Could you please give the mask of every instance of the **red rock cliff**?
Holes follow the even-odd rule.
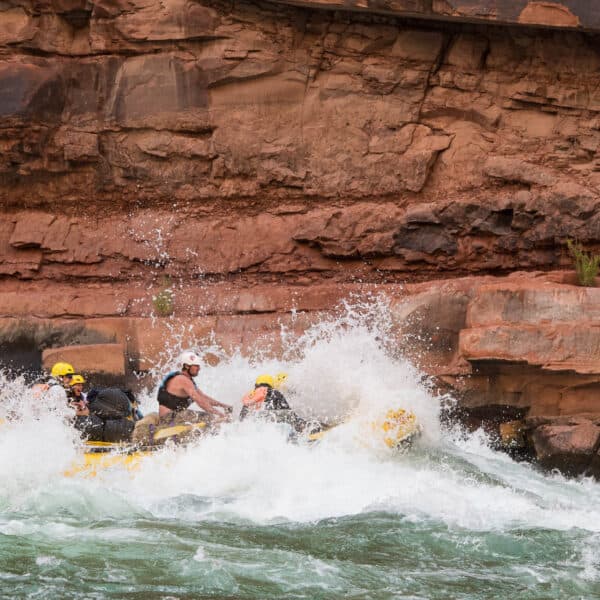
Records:
[[[344,280],[354,276],[431,278],[441,273],[480,273],[561,266],[560,241],[568,235],[593,244],[599,238],[597,149],[600,124],[600,54],[592,36],[574,31],[488,27],[451,23],[399,21],[391,17],[292,8],[274,4],[173,1],[24,3],[3,6],[0,22],[1,195],[5,214],[0,232],[0,272],[16,279],[146,279],[156,273],[156,265],[177,276],[271,273],[296,276],[331,271]]]

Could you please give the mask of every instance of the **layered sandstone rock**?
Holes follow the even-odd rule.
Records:
[[[3,118],[0,193],[5,215],[0,225],[0,273],[12,278],[150,281],[165,274],[186,279],[204,275],[318,279],[324,271],[344,281],[367,276],[374,280],[431,278],[445,272],[463,274],[560,267],[567,264],[560,245],[569,236],[591,245],[598,243],[598,69],[600,54],[582,33],[532,29],[470,28],[286,7],[180,1],[156,3],[67,3],[58,7],[26,2],[6,5],[0,61],[0,113]],[[447,10],[465,16],[478,5],[463,4]]]
[[[554,275],[516,273],[508,278],[483,280],[474,278],[406,286],[406,297],[397,299],[393,305],[399,335],[414,339],[413,350],[416,356],[424,356],[423,367],[433,374],[465,390],[464,403],[472,407],[493,404],[531,408],[531,415],[563,415],[596,412],[600,415],[600,322],[597,315],[600,305],[600,290],[557,282]],[[470,376],[466,381],[461,380],[464,375]]]
[[[46,349],[42,354],[42,364],[48,372],[53,364],[60,361],[66,362],[77,366],[78,371],[98,375],[109,375],[120,377],[125,377],[125,360],[123,344],[92,344],[53,348]]]
[[[593,475],[600,476],[600,430],[600,418],[593,422],[587,419],[570,419],[570,422],[563,424],[555,422],[551,424],[543,424],[533,430],[532,439],[539,462],[549,468],[557,468],[570,475]]]
[[[247,277],[256,281],[269,274],[295,282],[304,277],[319,279],[322,272],[330,272],[340,281],[351,281],[358,276],[376,281],[432,278],[441,271],[459,274],[496,272],[567,265],[571,262],[561,242],[569,236],[595,240],[597,229],[595,197],[571,191],[554,191],[533,207],[530,192],[521,192],[495,203],[467,199],[409,203],[403,200],[317,206],[279,205],[258,212],[241,207],[238,216],[232,220],[231,207],[215,206],[210,211],[187,207],[170,212],[161,208],[141,209],[115,215],[71,216],[40,210],[6,213],[0,227],[0,273],[17,279],[98,281],[104,279],[147,282],[165,277],[187,281],[202,276]]]
[[[240,197],[359,198],[393,194],[410,201],[427,187],[427,197],[445,196],[458,199],[467,192],[477,201],[499,201],[497,180],[517,184],[502,194],[510,205],[514,192],[534,186],[532,197],[517,201],[539,210],[554,183],[580,184],[579,193],[596,198],[597,111],[600,107],[597,82],[598,53],[581,33],[535,30],[465,29],[437,23],[413,25],[393,19],[263,5],[175,0],[160,3],[78,2],[55,8],[32,2],[8,4],[2,13],[7,19],[0,73],[4,186],[1,194],[7,203],[78,205],[82,188],[90,190],[94,201],[205,203],[209,199]],[[464,2],[454,10],[470,12]]]
[[[482,425],[509,451],[535,457],[543,467],[559,469],[571,475],[600,475],[600,445],[596,436],[600,419],[600,297],[598,288],[584,288],[561,282],[569,276],[558,274],[518,274],[500,279],[467,279],[406,286],[407,297],[397,299],[393,305],[399,338],[406,341],[414,360],[459,399],[457,411],[465,421],[475,427]]]

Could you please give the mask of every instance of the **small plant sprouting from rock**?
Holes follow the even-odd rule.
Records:
[[[579,285],[584,286],[595,286],[595,282],[600,266],[600,255],[595,255],[585,252],[582,245],[569,239],[566,243],[570,254],[574,261]]]
[[[173,314],[174,310],[174,301],[173,292],[170,286],[170,280],[164,280],[162,289],[153,296],[152,300],[155,312],[159,316],[169,316]]]

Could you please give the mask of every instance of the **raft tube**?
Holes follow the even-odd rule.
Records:
[[[94,477],[100,472],[113,467],[122,468],[132,472],[138,469],[144,460],[163,446],[141,446],[133,444],[97,442],[85,442],[85,450],[81,459],[75,462],[64,475],[70,477],[80,475],[88,477]],[[421,428],[414,413],[402,409],[388,411],[383,420],[370,423],[368,429],[370,436],[381,439],[386,446],[393,450],[408,449],[421,433]],[[155,441],[162,441],[169,438],[177,440],[179,436],[188,434],[194,430],[202,430],[207,426],[203,422],[191,425],[180,425],[159,430],[155,435]],[[310,443],[317,443],[337,426],[333,426],[307,435],[305,439]]]

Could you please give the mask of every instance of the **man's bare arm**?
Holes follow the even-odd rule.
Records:
[[[179,386],[177,391],[188,396],[202,409],[211,414],[219,416],[225,416],[221,411],[215,409],[215,406],[227,407],[227,405],[222,404],[196,388],[191,380],[186,377],[182,376],[177,378]]]
[[[224,403],[221,402],[211,398],[212,401],[214,405],[220,406],[228,411],[232,409],[232,406],[228,404]]]
[[[216,401],[196,388],[193,384],[192,381],[187,378],[181,377],[181,391],[189,396],[200,408],[209,413],[219,416],[223,416],[222,412],[215,409],[214,404]]]
[[[193,394],[191,394],[192,399],[204,410],[209,413],[219,416],[225,416],[222,412],[214,408],[214,404],[219,404],[213,399],[199,390],[194,390]]]

